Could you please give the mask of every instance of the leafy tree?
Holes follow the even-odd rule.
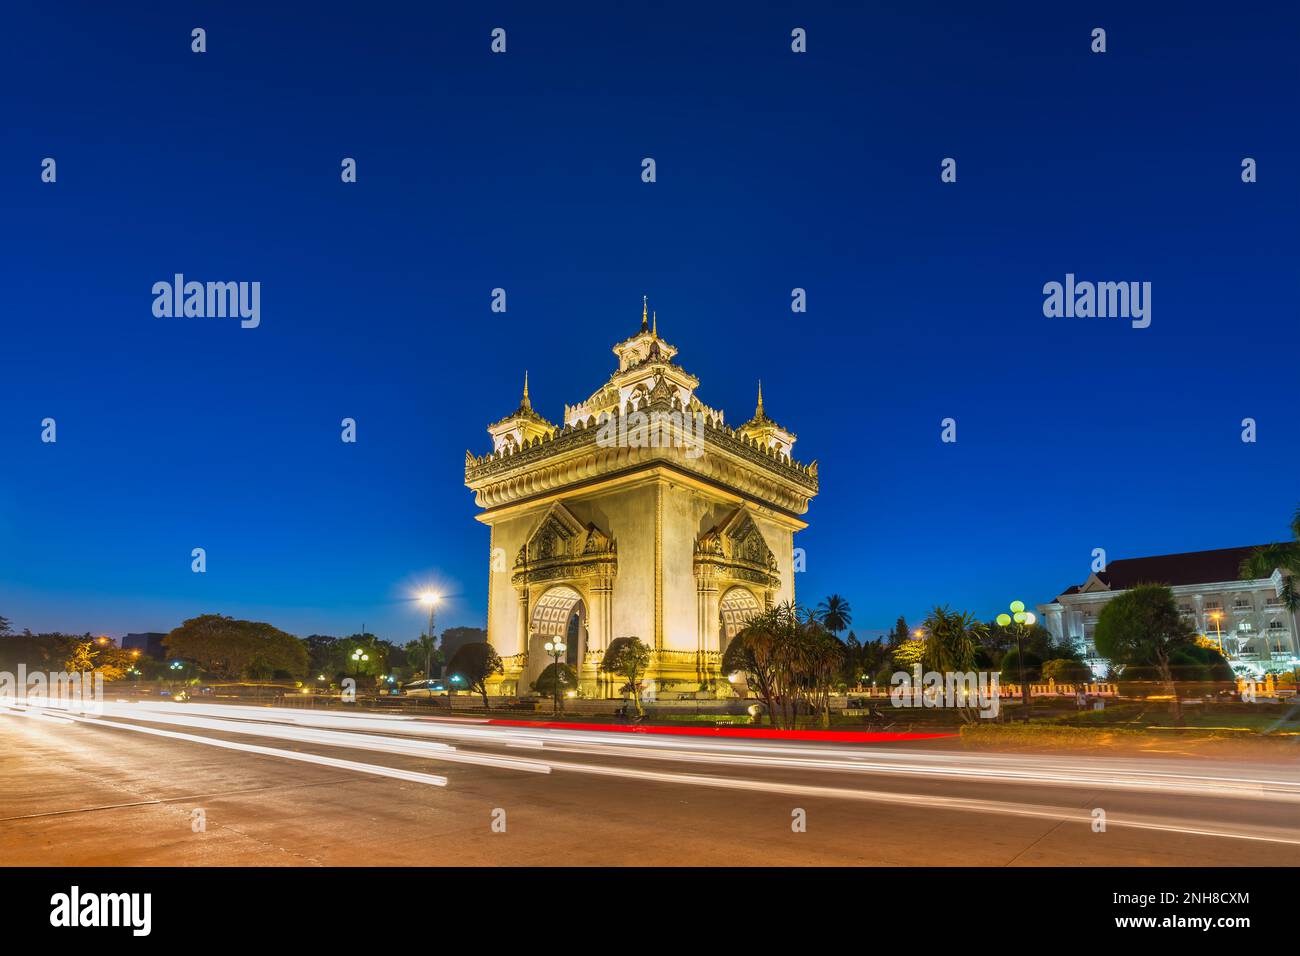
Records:
[[[94,671],[102,675],[106,682],[121,679],[133,670],[141,670],[138,666],[143,663],[145,668],[152,659],[140,656],[138,651],[132,651],[113,645],[103,646],[95,649]]]
[[[64,670],[70,673],[83,674],[94,670],[95,650],[95,643],[91,640],[79,640],[70,646],[64,664]]]
[[[437,648],[437,637],[422,633],[420,637],[407,643],[405,649],[408,673],[411,675],[420,674],[426,679],[431,678],[433,672],[445,659],[443,652]]]
[[[1300,610],[1300,590],[1296,585],[1296,579],[1300,574],[1300,508],[1297,508],[1291,522],[1292,541],[1267,545],[1253,552],[1241,563],[1240,576],[1244,579],[1259,579],[1271,576],[1275,570],[1281,570],[1283,574],[1280,596],[1288,610],[1293,614]]]
[[[1043,680],[1054,680],[1059,683],[1087,683],[1093,681],[1093,672],[1087,665],[1078,660],[1066,658],[1059,658],[1044,662],[1041,671]]]
[[[1005,684],[1020,684],[1022,679],[1019,654],[1014,645],[1002,658],[999,681]],[[1026,649],[1024,653],[1024,669],[1023,678],[1025,683],[1032,683],[1040,678],[1041,673],[1042,661],[1039,656]]]
[[[371,681],[388,671],[388,655],[394,648],[389,642],[381,640],[374,634],[367,632],[350,635],[337,640],[332,647],[332,672],[335,678],[351,677],[360,683],[362,678]],[[361,653],[361,658],[353,658],[357,650]]]
[[[1235,679],[1231,667],[1216,648],[1208,648],[1195,643],[1190,646],[1177,648],[1170,653],[1170,671],[1175,681],[1202,682],[1214,681],[1229,682]],[[1162,676],[1156,665],[1128,664],[1123,667],[1121,678],[1126,681],[1140,681],[1159,680]]]
[[[308,668],[312,675],[333,674],[336,668],[338,638],[326,635],[313,634],[307,637],[304,642],[308,652]]]
[[[839,678],[839,682],[845,686],[857,686],[869,669],[866,665],[866,657],[867,651],[857,638],[855,633],[851,631],[843,644],[843,664]]]
[[[404,667],[406,663],[406,654],[404,648],[397,645],[385,639],[376,639],[374,645],[378,651],[384,663],[382,672],[386,674],[398,668]]]
[[[56,632],[37,634],[25,630],[21,633],[4,635],[0,642],[0,670],[16,671],[19,664],[26,664],[29,669],[49,670],[66,670],[65,662],[73,645],[80,641],[93,640],[89,634],[83,636],[71,635]]]
[[[820,727],[829,727],[829,697],[844,665],[845,653],[844,645],[818,621],[810,615],[803,621],[797,635],[797,644],[792,662],[796,671],[790,683],[801,690],[810,707],[818,716]]]
[[[924,654],[926,644],[924,640],[910,637],[894,647],[890,655],[893,665],[898,669],[909,670],[916,664],[921,662]]]
[[[904,617],[900,615],[888,637],[888,647],[891,652],[896,648],[903,645],[912,638],[911,631]]]
[[[487,691],[487,682],[492,676],[503,673],[503,663],[498,653],[489,642],[475,642],[461,645],[455,652],[448,663],[448,671],[451,676],[460,678],[468,689],[481,695],[485,709],[490,709]]]
[[[866,680],[870,680],[882,667],[887,665],[887,649],[883,639],[879,638],[873,641],[859,642],[855,634],[851,631],[845,642],[845,660],[843,670],[843,683],[847,686],[857,686]]]
[[[819,604],[813,616],[819,623],[836,636],[852,624],[851,607],[848,601],[838,594],[833,594]]]
[[[638,717],[644,713],[640,700],[640,684],[642,676],[649,665],[651,658],[650,648],[637,637],[620,637],[611,641],[602,658],[600,667],[603,672],[617,675],[625,678],[626,684],[621,690],[630,695]]]
[[[1193,630],[1182,617],[1172,592],[1166,585],[1144,584],[1125,591],[1104,606],[1098,617],[1093,638],[1099,654],[1123,665],[1148,665],[1154,666],[1172,697],[1171,708],[1175,722],[1181,722],[1182,712],[1171,668],[1171,658],[1175,651],[1195,646]]]
[[[728,646],[723,662],[724,670],[745,672],[749,686],[764,700],[771,725],[778,727],[795,727],[801,702],[819,716],[820,723],[825,727],[829,722],[829,694],[844,666],[844,646],[810,614],[789,602],[765,610],[751,618]]]
[[[723,654],[721,668],[724,674],[744,673],[748,687],[763,701],[770,726],[779,727],[779,721],[776,703],[780,665],[777,640],[768,628],[762,626],[763,622],[751,618],[746,625],[728,644]],[[761,618],[769,611],[756,617]]]
[[[0,636],[5,636],[12,633],[12,625],[9,619],[8,619],[0,615]]]
[[[571,666],[562,662],[557,664],[553,662],[546,667],[531,686],[533,691],[545,696],[558,696],[562,699],[568,691],[578,689],[579,681],[577,671]]]
[[[220,615],[208,614],[190,619],[169,633],[163,642],[172,656],[195,661],[203,669],[222,677],[236,679],[279,672],[295,675],[305,675],[309,659],[306,645],[301,640],[266,623],[238,620]]]
[[[1229,682],[1235,680],[1235,675],[1230,665],[1217,647],[1205,648],[1198,645],[1180,648],[1171,654],[1171,669],[1177,677],[1188,680]]]

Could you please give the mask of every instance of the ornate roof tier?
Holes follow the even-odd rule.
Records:
[[[722,412],[706,406],[697,398],[698,379],[673,362],[678,350],[657,336],[657,316],[652,318],[644,301],[640,332],[613,347],[620,363],[607,382],[585,402],[565,407],[563,427],[554,426],[532,409],[526,385],[519,409],[489,428],[494,444],[492,453],[478,457],[467,451],[465,479],[482,508],[500,507],[575,484],[665,465],[793,515],[803,514],[818,491],[818,464],[802,465],[789,456],[796,436],[766,416],[760,387],[756,416],[738,429],[727,427]]]
[[[789,454],[796,439],[794,434],[781,426],[767,416],[764,410],[761,379],[758,384],[757,407],[753,418],[737,429],[739,433],[770,447],[779,452]]]
[[[535,438],[554,431],[556,427],[540,415],[532,408],[529,395],[527,371],[525,373],[523,391],[520,405],[514,412],[490,426],[487,430],[494,440],[494,451],[503,451],[509,449],[516,449],[526,446]]]

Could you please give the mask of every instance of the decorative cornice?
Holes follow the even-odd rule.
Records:
[[[599,444],[598,435],[602,429],[617,429],[618,416],[611,422],[600,426],[594,417],[535,438],[515,451],[504,450],[478,457],[466,452],[465,480],[481,507],[494,507],[631,468],[667,463],[750,496],[792,514],[803,514],[819,489],[818,467],[815,461],[806,466],[705,416],[702,440],[695,449],[666,443],[633,447]]]

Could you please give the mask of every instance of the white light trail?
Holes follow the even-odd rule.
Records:
[[[305,753],[236,742],[137,725],[80,716],[65,719],[70,723],[83,723],[180,740],[226,749],[289,760],[434,786],[446,786],[447,778],[441,776]]]
[[[878,803],[1085,823],[1093,821],[1089,810],[984,799],[703,774],[550,759],[553,753],[705,764],[765,770],[924,777],[947,781],[987,782],[1146,792],[1169,795],[1266,800],[1281,803],[1300,803],[1300,777],[1293,768],[1242,769],[1170,760],[1063,758],[1016,754],[971,754],[789,744],[784,742],[721,740],[517,727],[377,715],[329,714],[250,706],[195,706],[148,702],[105,706],[112,719],[71,718],[76,721],[406,779],[410,772],[122,723],[123,719],[177,725],[238,735],[270,737],[325,747],[345,747],[441,761],[452,761],[540,773],[569,772],[670,784]],[[1300,845],[1300,830],[1111,813],[1107,826],[1172,832],[1189,835]],[[464,751],[427,737],[450,738],[493,747],[530,749],[540,756],[536,759]]]

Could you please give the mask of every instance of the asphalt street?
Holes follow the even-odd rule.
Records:
[[[1182,757],[1038,755],[963,752],[957,742],[852,744],[735,740],[499,726],[471,719],[436,719],[193,703],[120,703],[95,716],[13,705],[0,711],[0,852],[7,865],[437,865],[482,866],[537,865],[977,865],[1295,865],[1300,863],[1300,770],[1295,763]]]

